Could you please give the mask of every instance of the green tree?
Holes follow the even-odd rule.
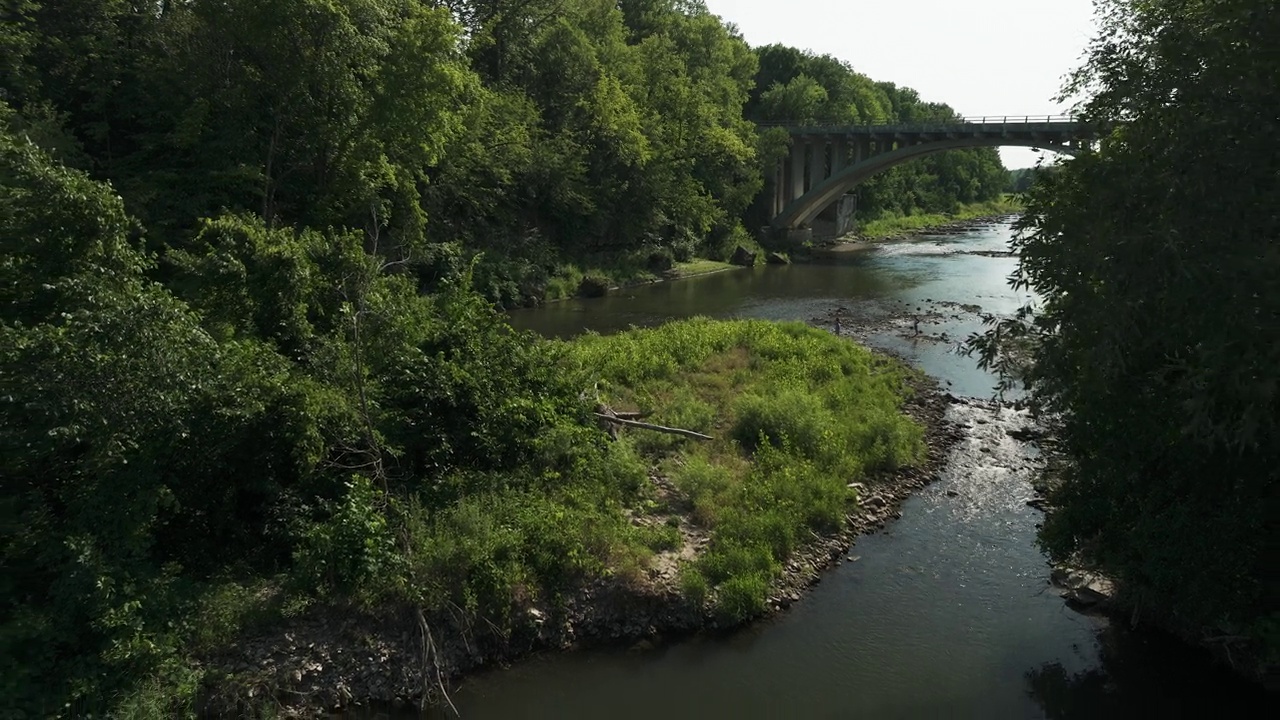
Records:
[[[1280,325],[1274,321],[1280,311],[1280,219],[1274,208],[1280,164],[1273,142],[1280,128],[1274,109],[1273,80],[1280,68],[1280,18],[1247,0],[1110,0],[1100,4],[1101,33],[1066,91],[1088,93],[1085,116],[1110,130],[1100,148],[1037,178],[1017,245],[1022,257],[1016,283],[1042,295],[1043,304],[999,323],[975,342],[986,362],[1009,368],[1000,351],[1014,342],[1031,349],[1030,387],[1039,406],[1057,421],[1065,463],[1041,539],[1055,558],[1082,552],[1119,577],[1135,605],[1181,630],[1267,637],[1275,650],[1277,471],[1280,466]]]
[[[314,410],[323,402],[283,359],[253,339],[220,345],[201,328],[198,317],[167,291],[144,277],[151,261],[138,248],[136,226],[111,188],[51,162],[43,152],[6,132],[0,134],[0,232],[6,244],[0,271],[3,306],[0,328],[0,475],[3,480],[4,534],[0,546],[5,572],[0,594],[7,609],[0,636],[4,701],[47,714],[67,701],[99,699],[139,679],[157,665],[171,646],[166,626],[178,597],[176,583],[179,570],[198,577],[238,558],[271,565],[270,530],[273,499],[297,484],[324,451]],[[211,545],[225,552],[210,556]]]

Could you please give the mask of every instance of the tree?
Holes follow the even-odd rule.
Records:
[[[1280,70],[1280,18],[1245,0],[1109,0],[1100,4],[1101,32],[1066,91],[1087,93],[1086,120],[1111,128],[1100,149],[1038,176],[1016,246],[1022,255],[1016,283],[1041,295],[1043,304],[997,324],[975,343],[986,363],[1009,366],[999,352],[1014,342],[1030,348],[1029,386],[1040,409],[1058,420],[1064,467],[1041,538],[1055,558],[1081,553],[1121,579],[1132,603],[1179,630],[1265,638],[1274,654],[1277,635],[1274,523],[1280,458],[1280,252],[1280,219],[1272,200],[1280,190],[1280,156],[1274,146],[1280,126],[1274,111],[1273,80]]]
[[[274,501],[285,488],[296,487],[322,452],[315,409],[319,398],[286,360],[251,338],[221,345],[200,327],[198,315],[144,275],[153,262],[139,248],[136,225],[110,187],[52,163],[46,154],[6,130],[0,134],[0,232],[7,242],[0,266],[0,451],[4,521],[0,552],[5,571],[0,593],[6,612],[0,635],[4,707],[25,706],[45,715],[67,702],[105,697],[153,669],[169,649],[165,625],[179,599],[178,568],[195,578],[237,560],[271,564],[270,524]]]

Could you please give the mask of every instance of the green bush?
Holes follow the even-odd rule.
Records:
[[[691,603],[697,606],[702,606],[706,601],[710,593],[710,587],[705,577],[695,566],[686,564],[681,566],[679,573],[679,580],[682,596]]]
[[[735,409],[737,418],[732,431],[733,436],[746,450],[754,452],[762,440],[778,447],[786,444],[811,457],[815,457],[824,452],[824,447],[833,441],[837,418],[825,407],[821,398],[813,393],[790,389],[784,389],[774,395],[766,396],[751,394],[740,396]]]
[[[738,483],[730,467],[714,463],[704,454],[694,452],[682,464],[669,466],[669,472],[674,483],[689,499],[693,506],[695,520],[709,527],[713,527],[720,510],[725,505],[728,492]]]
[[[762,573],[752,573],[732,577],[717,587],[716,613],[724,622],[735,623],[746,621],[763,613],[765,609],[770,586],[770,576]]]
[[[357,476],[346,484],[346,492],[340,501],[329,504],[328,516],[312,523],[307,523],[299,530],[299,545],[295,555],[294,568],[299,580],[322,596],[356,596],[372,601],[388,593],[387,584],[399,581],[403,573],[403,556],[398,550],[388,519],[387,498],[374,488],[370,478]]]
[[[668,248],[659,248],[650,251],[647,255],[645,263],[648,270],[655,273],[661,273],[669,271],[675,266],[677,259],[672,250]]]
[[[679,549],[682,544],[682,537],[677,526],[663,524],[636,527],[633,531],[636,542],[655,552],[661,552]]]

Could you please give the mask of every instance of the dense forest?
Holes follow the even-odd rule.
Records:
[[[494,306],[538,301],[566,266],[645,258],[720,257],[751,240],[751,205],[785,139],[757,129],[757,120],[892,121],[950,114],[905,89],[870,81],[837,61],[779,47],[753,49],[700,3],[686,0],[152,0],[7,0],[0,35],[0,558],[0,716],[168,716],[191,711],[206,678],[192,657],[216,649],[247,627],[325,604],[449,606],[500,626],[515,597],[562,587],[653,544],[621,523],[620,503],[634,496],[645,469],[626,443],[611,443],[590,417],[592,373],[568,348],[511,332]],[[864,215],[945,209],[998,194],[1006,178],[993,150],[947,154],[889,174],[862,189]],[[869,425],[847,440],[891,465],[918,455],[918,440],[894,412],[895,380],[888,374],[864,400]],[[776,552],[754,540],[727,555],[766,573],[809,522],[789,515],[767,529]],[[851,347],[818,353],[837,365],[812,370],[832,382],[887,372]],[[816,418],[829,411],[794,390],[782,396]],[[797,329],[771,339],[776,345],[821,342]],[[860,456],[830,459],[840,468],[873,466]],[[844,503],[844,485],[810,502]],[[864,390],[839,386],[832,403]],[[774,337],[747,327],[751,343]],[[778,423],[809,416],[772,413]]]
[[[1040,538],[1053,557],[1093,563],[1119,578],[1134,620],[1153,621],[1216,650],[1243,671],[1264,673],[1280,659],[1278,492],[1280,488],[1280,316],[1280,158],[1275,94],[1280,68],[1280,14],[1255,0],[1108,0],[1099,4],[1102,32],[1066,91],[1090,97],[1083,109],[1088,119],[1110,129],[1100,149],[1035,175],[1016,247],[1021,257],[1016,283],[1041,295],[1043,304],[998,322],[974,343],[987,363],[1025,377],[1038,408],[1056,426],[1058,465],[1049,478],[1054,505]]]

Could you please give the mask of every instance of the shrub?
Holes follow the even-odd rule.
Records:
[[[747,451],[755,451],[762,441],[778,446],[788,444],[812,458],[823,452],[823,445],[831,441],[837,420],[824,405],[820,397],[811,392],[788,389],[767,397],[756,394],[744,395],[737,400],[735,410],[737,418],[731,434]]]
[[[613,285],[611,279],[601,273],[592,271],[583,276],[578,287],[578,292],[581,296],[589,298],[601,297],[607,294]]]
[[[652,272],[659,273],[665,272],[670,270],[675,266],[676,258],[672,250],[667,248],[658,248],[649,252],[646,257],[645,264],[648,270]]]
[[[717,587],[717,614],[724,622],[739,623],[759,615],[764,611],[770,586],[770,576],[762,573],[751,573],[732,577]]]
[[[736,483],[733,473],[728,467],[712,463],[704,454],[693,454],[680,466],[673,466],[670,471],[671,477],[678,488],[689,497],[694,509],[694,519],[705,526],[710,527],[714,525],[718,511],[725,502],[727,493]]]
[[[330,504],[330,516],[301,528],[299,547],[295,555],[295,571],[298,577],[322,595],[338,593],[373,600],[386,593],[390,583],[394,583],[401,577],[403,563],[385,513],[387,501],[366,477],[356,476],[346,485],[347,491],[339,502]]]
[[[710,592],[710,587],[705,577],[696,567],[687,564],[681,566],[679,573],[679,580],[682,596],[694,605],[701,606],[705,603]]]
[[[655,552],[660,552],[674,550],[680,548],[682,544],[682,537],[677,526],[665,524],[636,526],[633,531],[633,536],[638,543]]]

